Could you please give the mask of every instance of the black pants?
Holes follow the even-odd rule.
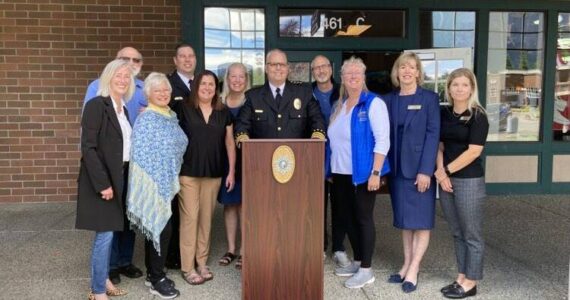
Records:
[[[179,202],[177,194],[172,201],[171,207],[172,209],[171,223],[172,231],[167,256],[167,260],[171,265],[173,264],[180,265],[181,261],[180,254],[180,232],[179,234],[180,221]]]
[[[164,270],[166,258],[168,252],[169,244],[172,234],[172,217],[167,223],[160,236],[160,243],[161,255],[159,255],[154,246],[152,240],[145,239],[145,265],[147,269],[147,274],[149,275],[151,283],[154,284],[166,276]]]
[[[361,261],[361,267],[366,268],[370,268],[375,244],[375,229],[373,215],[376,194],[367,190],[367,182],[360,184],[355,187],[352,182],[352,175],[345,175],[333,174],[333,183],[331,189],[331,202],[333,251],[343,251],[341,249],[345,234],[347,233],[354,253],[354,260]]]

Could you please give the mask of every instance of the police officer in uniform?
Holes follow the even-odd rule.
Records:
[[[188,44],[177,44],[175,55],[173,58],[176,70],[167,76],[172,87],[171,100],[169,104],[173,110],[180,115],[181,105],[190,97],[192,82],[194,78],[194,74],[196,65],[196,56],[193,48]],[[168,269],[180,269],[181,265],[180,252],[180,235],[179,230],[180,224],[178,198],[176,195],[172,202],[172,235],[168,250],[167,258],[165,264]]]
[[[292,83],[287,80],[289,69],[286,53],[278,49],[273,49],[266,54],[266,72],[268,80],[264,86],[252,89],[246,92],[246,101],[239,113],[235,133],[237,143],[250,138],[314,138],[325,139],[325,126],[318,102],[314,97],[310,86],[298,83]]]

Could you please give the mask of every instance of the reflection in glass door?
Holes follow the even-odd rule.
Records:
[[[338,76],[340,69],[341,63],[341,56],[340,52],[332,51],[284,51],[287,53],[289,65],[289,73],[288,80],[296,82],[306,82],[308,83],[314,81],[311,69],[311,62],[315,56],[322,55],[326,57],[330,60],[333,70],[333,79],[341,78]]]
[[[424,72],[424,83],[422,87],[434,91],[439,95],[440,103],[445,103],[446,101],[444,96],[445,92],[445,84],[448,76],[453,70],[464,67],[467,68],[472,69],[472,48],[444,48],[440,49],[407,50],[404,52],[415,52],[421,59]]]

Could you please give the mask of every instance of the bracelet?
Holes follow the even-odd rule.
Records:
[[[447,165],[446,167],[445,165],[444,170],[447,176],[451,176],[451,173]]]

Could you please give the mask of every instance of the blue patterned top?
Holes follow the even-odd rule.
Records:
[[[188,139],[178,124],[178,120],[174,112],[169,111],[169,116],[149,108],[140,115],[133,129],[129,172],[127,202],[127,215],[133,226],[139,228],[147,238],[152,240],[156,250],[160,255],[160,235],[172,214],[171,207],[171,201],[180,189],[178,176],[183,160],[183,156],[188,144]]]

